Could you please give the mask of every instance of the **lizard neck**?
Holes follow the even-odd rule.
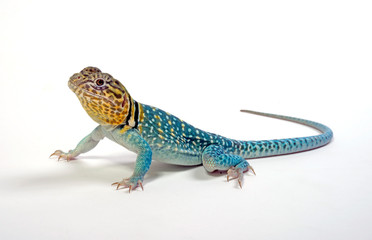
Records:
[[[114,127],[120,129],[120,132],[123,133],[130,129],[138,129],[141,133],[142,129],[142,124],[144,116],[143,111],[143,105],[131,98],[129,98],[128,104],[128,108],[126,116],[121,124],[118,125]]]
[[[132,128],[136,128],[138,127],[140,122],[141,122],[141,116],[143,119],[143,109],[141,104],[134,100],[135,99],[130,98],[129,104],[129,108],[128,113],[125,119],[124,120],[123,124],[130,126]]]

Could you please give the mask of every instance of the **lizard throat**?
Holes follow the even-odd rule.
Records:
[[[90,117],[100,125],[108,125],[117,126],[121,124],[126,120],[129,113],[129,106],[127,94],[123,94],[123,100],[112,100],[104,96],[92,93],[87,90],[80,88],[73,84],[69,83],[70,88],[76,95],[80,101],[83,107]]]

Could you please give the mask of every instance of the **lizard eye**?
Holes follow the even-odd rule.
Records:
[[[98,86],[103,86],[105,84],[105,80],[100,78],[95,80],[95,84]]]

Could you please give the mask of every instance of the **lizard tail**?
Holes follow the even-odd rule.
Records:
[[[243,144],[244,145],[243,150],[240,155],[245,158],[254,158],[286,154],[300,152],[309,150],[321,147],[329,143],[333,137],[333,133],[331,129],[323,124],[312,121],[299,118],[292,117],[280,115],[247,110],[241,110],[241,112],[249,113],[257,115],[279,119],[293,122],[307,126],[315,129],[321,132],[321,134],[312,136],[296,138],[277,139],[273,140],[253,141],[244,141]]]

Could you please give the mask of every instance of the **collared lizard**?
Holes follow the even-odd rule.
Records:
[[[129,192],[139,186],[143,189],[143,181],[153,159],[172,164],[188,166],[203,165],[208,172],[219,171],[227,171],[227,180],[236,179],[242,188],[243,173],[249,171],[255,172],[246,159],[294,153],[317,148],[327,144],[331,141],[333,135],[332,130],[323,124],[298,118],[246,110],[241,111],[245,112],[290,121],[308,126],[318,130],[322,133],[314,136],[273,140],[249,141],[240,141],[231,139],[201,130],[162,110],[148,105],[142,104],[134,100],[123,85],[109,74],[103,72],[95,67],[88,67],[72,76],[68,83],[69,88],[75,93],[88,115],[99,124],[91,133],[80,141],[75,149],[65,152],[58,150],[51,155],[68,161],[92,149],[105,137],[138,154],[132,176],[112,184],[121,187],[129,188]]]

